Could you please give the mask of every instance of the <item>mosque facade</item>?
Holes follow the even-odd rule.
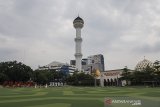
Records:
[[[107,70],[103,72],[101,72],[101,75],[96,79],[100,79],[102,81],[99,81],[104,83],[101,83],[103,87],[104,86],[124,86],[126,85],[126,81],[124,80],[120,80],[121,76],[122,78],[123,69],[117,69],[113,70]],[[134,70],[128,69],[128,72],[133,73],[131,72],[139,71],[139,72],[144,70],[145,68],[149,66],[149,67],[153,67],[153,63],[150,61],[144,58],[143,60],[138,62],[137,65],[136,65]]]

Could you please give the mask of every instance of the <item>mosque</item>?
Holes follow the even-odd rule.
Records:
[[[118,85],[125,86],[126,85],[126,81],[124,80],[122,81],[118,79],[123,76],[121,76],[121,75],[123,71],[123,69],[118,69],[114,70],[108,70],[100,73],[102,74],[99,76],[99,80],[100,79],[104,80],[101,82],[105,83],[101,85],[104,86],[102,85],[109,86],[113,86],[111,85],[116,86],[120,86]],[[131,73],[135,71],[141,71],[147,67],[148,66],[152,67],[153,65],[154,64],[150,61],[146,59],[143,59],[143,60],[137,63],[137,65],[136,65],[134,70],[128,69],[128,72],[132,72]]]
[[[37,69],[42,70],[48,70],[61,71],[67,74],[73,75],[74,71],[78,71],[83,72],[89,74],[93,73],[92,72],[92,71],[96,71],[96,79],[100,81],[100,85],[103,86],[124,86],[126,85],[126,81],[124,79],[123,81],[119,79],[119,78],[123,77],[121,75],[123,71],[123,69],[105,70],[104,65],[104,58],[102,54],[92,55],[82,59],[82,55],[83,56],[81,47],[82,43],[81,31],[82,27],[83,29],[84,23],[83,19],[78,16],[73,22],[73,25],[76,30],[76,36],[74,40],[75,42],[75,52],[74,57],[75,55],[75,60],[71,60],[70,63],[71,64],[63,63],[55,61],[45,66],[42,66]],[[152,67],[153,65],[154,64],[150,61],[144,58],[143,60],[137,63],[134,70],[129,70],[128,72],[140,71],[148,66]]]
[[[125,81],[120,81],[119,78],[120,78],[123,71],[123,69],[108,70],[106,71],[105,72],[104,67],[104,58],[102,63],[99,63],[103,66],[99,67],[100,66],[94,66],[94,69],[96,69],[97,80],[98,79],[100,80],[100,84],[101,86],[108,85],[106,86],[110,85],[115,86],[122,85],[122,86],[126,85],[126,81],[124,80]],[[84,23],[83,19],[78,16],[73,22],[73,25],[76,30],[76,36],[75,41],[76,45],[75,49],[76,53],[75,52],[76,66],[75,66],[80,72],[82,68],[81,62],[82,60],[81,46],[82,42],[81,34],[81,30],[83,27]],[[139,62],[138,63],[135,68],[135,70],[130,70],[129,68],[129,72],[140,71],[148,66],[153,66],[153,63],[150,61],[144,58],[145,59]],[[92,69],[88,70],[91,72],[92,72]],[[102,67],[103,67],[104,68],[100,68]]]

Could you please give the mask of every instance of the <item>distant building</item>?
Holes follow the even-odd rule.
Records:
[[[102,72],[103,72],[105,68],[104,67],[104,58],[102,54],[100,54],[96,55],[88,56],[88,58],[85,58],[81,60],[82,65],[82,69],[84,72],[88,72],[98,69]],[[75,60],[71,60],[70,63],[70,65],[75,66],[76,62]]]
[[[39,65],[38,70],[51,70],[59,72],[63,72],[65,74],[73,74],[76,68],[75,67],[68,64],[55,61],[45,66],[40,66]]]
[[[89,71],[88,60],[87,58],[83,59],[82,60],[82,67],[83,71]]]
[[[104,86],[118,86],[123,84],[123,85],[127,84],[125,82],[121,83],[121,80],[118,79],[123,76],[121,76],[121,75],[123,71],[122,69],[117,69],[113,70],[108,70],[104,72],[101,72],[101,76],[98,78],[101,79],[99,78],[103,79],[104,83]]]
[[[122,69],[117,69],[113,70],[109,70],[102,72],[101,71],[101,76],[100,76],[97,78],[103,80],[104,86],[125,86],[126,84],[126,80],[122,80],[120,79],[122,76],[122,74],[124,70]],[[137,63],[136,68],[135,66],[135,70],[132,70],[128,69],[128,72],[132,73],[136,71],[142,72],[140,71],[142,71],[147,67],[153,67],[153,63],[150,61],[144,58],[145,59]],[[129,80],[128,82],[130,82]]]
[[[122,77],[123,69],[117,69],[113,70],[108,70],[100,73],[102,74],[96,79],[100,79],[103,80],[103,84],[105,84],[102,86],[125,86],[126,84],[126,80],[121,80],[120,78]],[[128,69],[128,72],[134,72],[134,70],[132,70]]]
[[[88,66],[90,67],[90,71],[94,70],[95,69],[99,69],[101,73],[102,72],[105,71],[104,64],[104,58],[102,54],[97,54],[99,55],[93,55],[88,57]]]
[[[74,60],[70,60],[70,65],[75,66],[76,65],[76,61]]]
[[[88,67],[88,59],[82,59],[81,63],[82,65],[82,71],[88,71],[89,70]],[[74,60],[70,60],[70,65],[72,66],[76,66],[76,61]]]

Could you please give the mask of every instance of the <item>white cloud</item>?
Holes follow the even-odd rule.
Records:
[[[65,62],[69,62],[69,60],[74,58],[74,46],[75,30],[73,27],[72,23],[74,19],[78,14],[84,19],[85,23],[84,27],[82,30],[82,35],[83,39],[82,50],[84,57],[95,54],[100,53],[104,54],[106,66],[106,69],[122,68],[127,65],[133,69],[135,65],[143,56],[153,61],[157,59],[159,60],[160,48],[160,34],[159,30],[160,26],[160,14],[159,16],[160,8],[160,1],[158,0],[150,1],[152,0],[125,0],[121,1],[117,0],[91,0],[93,1],[85,0],[78,1],[76,0],[10,0],[5,0],[0,2],[0,61],[15,60],[22,61],[27,64],[34,68],[35,68],[39,65],[44,65],[49,63],[55,60]]]

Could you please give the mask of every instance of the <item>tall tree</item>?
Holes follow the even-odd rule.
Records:
[[[14,61],[10,61],[8,62],[1,62],[0,65],[0,69],[1,77],[5,77],[4,76],[8,79],[6,80],[15,81],[22,81],[24,82],[30,80],[32,77],[33,70],[28,66],[25,66],[27,65],[21,63],[21,62]]]

